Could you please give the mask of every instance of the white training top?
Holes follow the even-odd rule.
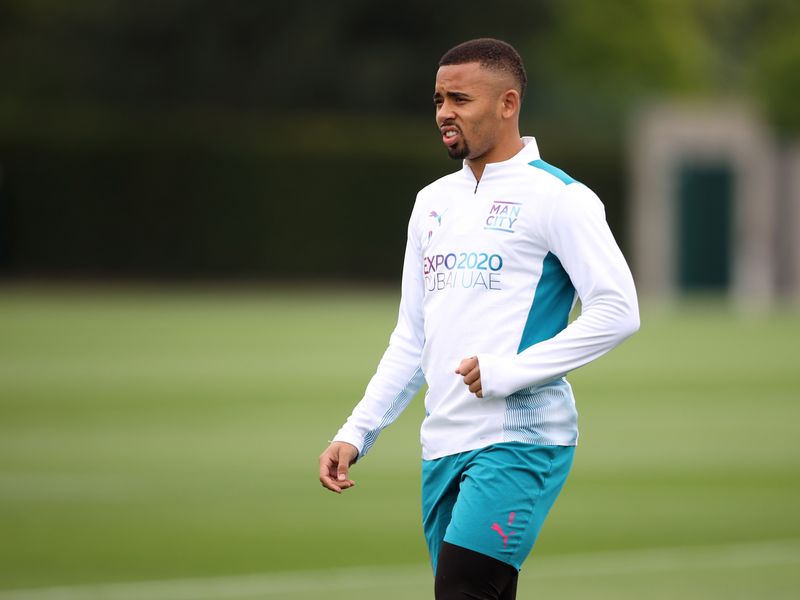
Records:
[[[487,164],[479,184],[468,165],[419,191],[408,229],[399,317],[388,347],[363,397],[334,439],[355,445],[361,457],[367,453],[382,429],[394,421],[426,381],[425,416],[421,429],[423,459],[432,459],[501,442],[515,441],[549,445],[577,444],[577,414],[572,390],[563,376],[600,356],[639,329],[639,315],[633,278],[606,222],[603,205],[591,190],[541,159],[534,138],[523,138],[526,147],[508,161]],[[484,398],[474,396],[455,372],[462,359],[478,356]],[[580,316],[568,325],[568,316],[576,298],[583,304]]]

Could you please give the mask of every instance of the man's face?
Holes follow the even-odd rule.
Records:
[[[494,147],[500,118],[500,97],[503,81],[494,73],[481,67],[478,62],[443,66],[439,68],[436,78],[434,98],[436,109],[436,121],[442,135],[442,139],[451,158],[456,159],[477,159],[484,155]]]

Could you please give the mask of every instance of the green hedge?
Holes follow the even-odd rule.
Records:
[[[36,126],[30,114],[6,123],[0,153],[4,176],[0,190],[0,269],[7,275],[207,277],[395,279],[401,268],[407,220],[418,188],[457,167],[439,147],[433,126],[425,119],[340,116],[231,118],[186,114],[173,118],[73,113],[51,120],[52,127]],[[540,140],[544,157],[593,187],[605,201],[612,226],[620,228],[620,172],[615,151],[579,131],[572,137],[552,125]]]

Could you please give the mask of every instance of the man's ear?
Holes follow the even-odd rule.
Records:
[[[520,110],[521,100],[519,92],[515,89],[512,88],[505,91],[501,96],[500,100],[501,104],[500,105],[501,115],[505,118],[510,118],[519,113]]]

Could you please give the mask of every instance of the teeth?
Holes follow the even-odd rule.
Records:
[[[453,130],[450,130],[445,133],[445,137],[447,138],[451,138],[455,136],[457,132]]]

